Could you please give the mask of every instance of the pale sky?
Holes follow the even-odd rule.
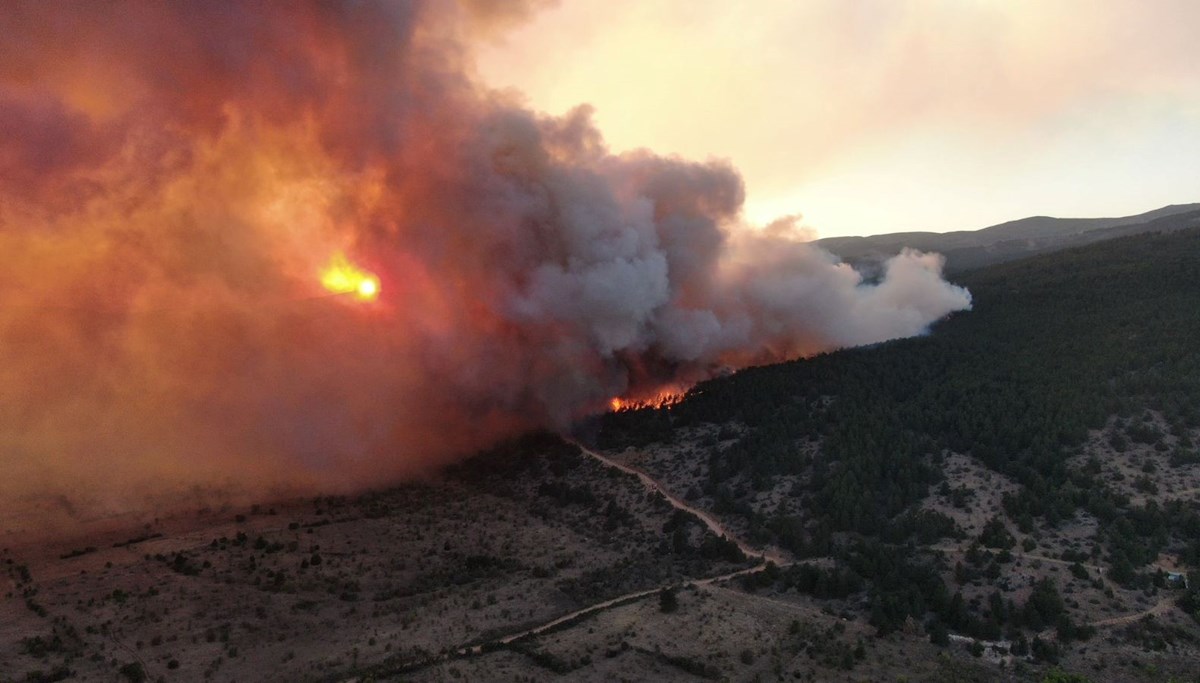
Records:
[[[1033,214],[1072,217],[1128,215],[1170,204],[1200,200],[1200,1],[1186,0],[562,0],[476,53],[480,75],[493,87],[519,89],[533,108],[558,115],[584,102],[595,106],[595,120],[615,153],[641,147],[700,160],[712,157],[730,159],[746,178],[748,219],[759,224],[795,212],[821,236],[924,230],[974,229]]]

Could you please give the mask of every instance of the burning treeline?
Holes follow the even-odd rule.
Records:
[[[530,112],[514,96],[488,91],[472,78],[470,44],[521,10],[515,3],[410,2],[14,3],[0,13],[0,442],[0,513],[50,499],[101,510],[146,507],[152,493],[191,487],[347,488],[401,477],[529,427],[562,425],[619,397],[644,398],[730,368],[920,333],[930,322],[970,304],[968,293],[941,280],[938,257],[907,252],[888,263],[881,282],[865,286],[856,271],[803,242],[790,220],[754,230],[739,220],[744,188],[736,171],[722,162],[695,163],[645,152],[610,155],[585,106],[558,118]]]

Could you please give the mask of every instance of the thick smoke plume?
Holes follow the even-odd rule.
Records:
[[[757,230],[741,224],[742,180],[728,164],[607,152],[585,106],[559,118],[532,113],[511,95],[489,92],[472,79],[469,42],[519,18],[529,8],[510,3],[406,2],[10,3],[0,15],[0,458],[0,524],[12,524],[20,509],[49,505],[93,513],[187,504],[213,490],[262,492],[352,488],[405,477],[525,428],[562,425],[618,396],[644,396],[721,370],[920,333],[931,321],[970,305],[968,293],[941,280],[939,257],[909,252],[892,259],[878,284],[865,285],[854,270],[806,243],[788,220]],[[331,294],[321,287],[321,270],[339,255],[380,279],[375,300]]]

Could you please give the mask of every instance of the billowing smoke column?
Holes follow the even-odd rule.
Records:
[[[526,10],[515,3],[430,2],[10,3],[0,15],[0,457],[0,514],[57,499],[65,507],[103,511],[186,503],[210,490],[325,490],[385,483],[529,427],[561,425],[620,396],[647,396],[716,371],[920,333],[931,321],[970,305],[968,293],[941,280],[939,257],[907,252],[889,262],[879,284],[865,285],[854,270],[804,243],[788,220],[757,230],[739,223],[744,190],[737,172],[721,162],[694,163],[645,153],[608,154],[584,106],[561,118],[540,116],[474,82],[466,46],[476,36]],[[328,292],[330,263],[354,275],[359,297]]]

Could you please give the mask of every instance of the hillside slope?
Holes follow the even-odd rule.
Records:
[[[0,681],[113,681],[780,680],[1045,681],[1057,667],[1097,682],[1191,680],[1200,657],[1200,575],[1187,587],[1167,573],[1200,565],[1200,228],[1114,240],[964,274],[976,307],[942,322],[928,335],[747,371],[700,385],[672,408],[612,413],[578,427],[575,444],[544,433],[503,444],[426,480],[353,498],[333,496],[236,508],[206,509],[132,528],[95,532],[71,541],[0,545]]]
[[[880,261],[898,253],[905,247],[941,253],[946,256],[946,272],[959,272],[1122,236],[1152,232],[1166,232],[1200,225],[1200,203],[1169,206],[1134,216],[1114,218],[1056,218],[1041,216],[1016,220],[974,231],[957,231],[945,233],[921,232],[896,233],[863,237],[837,237],[818,240],[816,244],[851,263],[860,263]]]
[[[644,410],[607,416],[601,432],[601,445],[617,447],[673,438],[679,431],[702,424],[740,424],[737,444],[719,449],[712,457],[733,471],[754,470],[767,474],[787,464],[796,442],[821,438],[825,455],[843,466],[827,468],[813,488],[834,529],[875,530],[915,501],[924,484],[939,480],[924,458],[941,450],[968,453],[1036,491],[1068,482],[1064,458],[1083,444],[1089,429],[1103,428],[1110,417],[1138,415],[1146,408],[1161,412],[1177,436],[1200,427],[1200,263],[1200,229],[1170,234],[1125,238],[976,271],[960,279],[974,294],[974,310],[942,322],[930,335],[773,366],[752,369],[697,386],[684,402],[663,410]],[[837,492],[837,484],[860,459],[865,470],[853,477],[866,494],[849,498]],[[1023,495],[1036,516],[1067,505],[1062,498],[1052,499]]]
[[[625,412],[603,418],[598,444],[679,487],[695,502],[739,522],[747,536],[808,558],[832,558],[838,571],[820,581],[866,585],[865,594],[843,591],[882,636],[921,622],[933,639],[942,631],[988,641],[1031,642],[1058,622],[1057,648],[1104,628],[1117,650],[1146,635],[1117,630],[1130,624],[1170,631],[1179,663],[1198,654],[1200,599],[1195,590],[1171,592],[1163,571],[1200,567],[1200,334],[1200,229],[1122,238],[966,273],[960,279],[975,295],[975,308],[938,324],[930,335],[747,371],[699,385],[683,402],[665,409]],[[1087,667],[1098,665],[1065,649],[1039,655]],[[1090,672],[1099,680],[1134,680],[1141,676],[1101,669]],[[1042,615],[1028,605],[1044,590],[1055,615]],[[793,577],[768,588],[780,591],[800,579]]]

